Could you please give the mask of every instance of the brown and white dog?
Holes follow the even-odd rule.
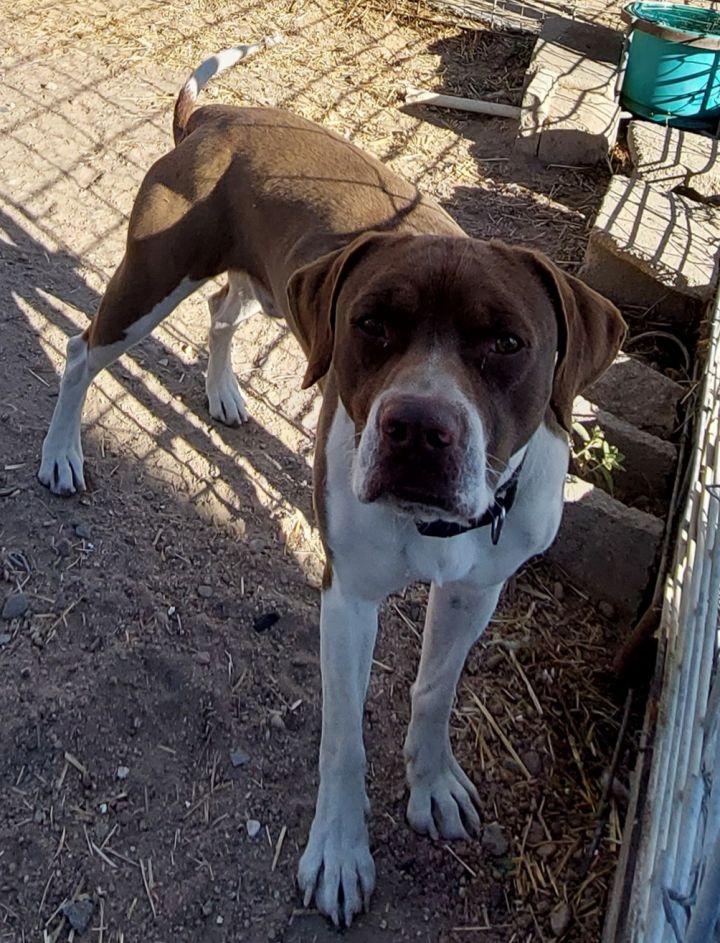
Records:
[[[249,418],[231,363],[231,343],[237,324],[258,310],[286,319],[308,358],[303,387],[322,381],[324,391],[315,462],[315,504],[327,558],[320,619],[323,704],[317,810],[297,875],[305,898],[334,920],[349,923],[370,898],[376,876],[368,841],[362,721],[377,625],[378,603],[416,579],[432,583],[405,751],[409,789],[408,818],[413,828],[432,837],[463,838],[478,829],[477,790],[452,755],[447,723],[466,654],[489,622],[504,583],[528,558],[546,549],[559,529],[573,398],[611,363],[625,331],[615,307],[537,252],[469,238],[437,204],[346,140],[308,121],[276,109],[211,106],[192,111],[197,92],[212,75],[261,47],[241,46],[207,60],[188,81],[175,104],[175,148],[149,169],[130,217],[126,252],[87,331],[69,341],[59,398],[42,451],[39,479],[58,495],[84,489],[80,425],[84,400],[92,378],[161,322],[180,302],[213,276],[228,272],[227,286],[212,299],[206,388],[211,416],[232,426]]]

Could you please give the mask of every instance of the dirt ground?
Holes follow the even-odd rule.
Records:
[[[17,0],[0,11],[3,95],[0,101],[0,600],[20,589],[30,605],[21,617],[0,622],[0,943],[73,940],[87,921],[84,937],[106,943],[197,941],[320,943],[338,936],[316,913],[302,910],[293,877],[313,813],[319,733],[318,578],[322,563],[309,500],[316,398],[300,391],[301,355],[280,327],[259,319],[241,329],[234,360],[255,418],[249,426],[230,430],[209,421],[203,390],[207,309],[197,296],[94,384],[84,415],[89,493],[67,500],[52,497],[35,479],[40,447],[53,406],[66,338],[85,327],[119,258],[133,195],[147,167],[170,146],[172,99],[191,68],[214,50],[281,30],[288,41],[218,80],[206,98],[285,106],[342,131],[440,199],[474,236],[497,236],[543,249],[570,270],[581,262],[587,226],[606,182],[603,173],[554,168],[541,172],[512,164],[512,122],[400,109],[403,83],[517,102],[530,40],[465,31],[424,18],[395,17],[381,4],[270,3]],[[600,798],[621,715],[604,675],[621,628],[599,613],[548,564],[534,563],[510,583],[488,634],[468,661],[453,721],[455,749],[481,790],[484,840],[452,846],[418,837],[405,824],[401,745],[408,716],[408,690],[418,657],[425,590],[415,587],[386,606],[368,705],[366,729],[378,887],[371,912],[344,934],[350,940],[496,941],[597,940],[619,841],[622,812],[614,797],[605,816]],[[599,820],[603,826],[597,854],[585,860]]]

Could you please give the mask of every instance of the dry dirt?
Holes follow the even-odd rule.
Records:
[[[512,123],[399,108],[402,83],[516,101],[530,47],[528,40],[461,31],[423,18],[402,19],[362,2],[335,7],[301,0],[279,3],[18,0],[0,12],[3,94],[0,100],[0,600],[21,589],[30,604],[24,616],[0,624],[0,943],[77,939],[61,908],[92,911],[84,938],[106,943],[193,941],[320,941],[336,939],[336,931],[299,904],[293,871],[313,813],[320,714],[317,624],[320,556],[309,500],[316,400],[300,390],[300,352],[276,325],[259,319],[240,331],[234,360],[255,416],[249,427],[228,430],[209,421],[203,391],[207,313],[202,297],[191,299],[149,339],[98,380],[89,396],[84,438],[90,489],[82,498],[54,499],[35,479],[40,446],[52,410],[66,338],[85,327],[119,258],[133,195],[148,165],[169,147],[173,96],[191,68],[216,49],[283,29],[288,42],[218,80],[208,98],[282,105],[341,130],[441,199],[473,235],[498,236],[541,248],[570,269],[581,261],[587,223],[600,197],[604,175],[556,168],[541,173],[511,164]],[[452,727],[458,754],[480,787],[487,832],[484,843],[434,844],[406,827],[400,746],[408,716],[408,689],[417,662],[424,595],[418,587],[386,606],[366,723],[378,888],[371,912],[345,934],[349,941],[542,941],[562,929],[566,940],[597,940],[623,812],[612,801],[596,856],[585,866],[621,712],[603,676],[619,632],[547,565],[535,563],[511,582],[489,633],[469,659]],[[247,820],[261,823],[259,835],[249,838]],[[231,751],[248,757],[235,767]]]

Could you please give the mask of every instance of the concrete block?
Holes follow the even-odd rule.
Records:
[[[537,156],[538,150],[543,129],[550,113],[551,99],[558,77],[555,72],[537,66],[527,73],[517,137],[515,144],[515,150],[527,156]]]
[[[703,303],[712,299],[717,281],[716,255],[720,246],[720,211],[700,204],[693,204],[679,196],[665,193],[645,181],[617,176],[612,177],[590,235],[586,257],[580,276],[617,303],[650,306],[654,300],[645,294],[636,295],[639,280],[632,275],[635,269],[658,283],[660,294],[677,293]]]
[[[603,375],[590,387],[584,391],[584,397],[592,403],[648,434],[664,439],[670,438],[677,428],[679,405],[685,391],[679,384],[640,361],[621,353]]]
[[[590,91],[579,91],[559,82],[550,104],[550,111],[541,135],[538,148],[538,157],[545,163],[559,163],[577,166],[591,166],[606,159],[617,138],[621,110],[615,101],[602,92]]]
[[[631,306],[648,312],[653,321],[686,327],[697,324],[703,315],[704,308],[707,302],[667,288],[652,276],[618,255],[602,242],[589,239],[584,260],[578,275],[589,285],[607,296],[620,306]]]
[[[591,165],[606,158],[617,137],[620,109],[616,99],[615,89],[620,51],[620,38],[613,31],[576,22],[560,17],[547,17],[528,69],[522,103],[516,150],[524,154],[537,155],[542,161],[581,165]]]
[[[612,472],[612,495],[627,504],[648,511],[664,510],[667,506],[672,488],[678,456],[677,447],[671,443],[642,431],[628,422],[604,410],[582,397],[577,397],[572,414],[575,422],[581,423],[590,434],[595,425],[601,428],[608,443],[618,448],[623,456],[623,469]],[[597,482],[598,486],[608,491],[601,482]]]
[[[667,192],[678,186],[692,188],[705,197],[720,196],[720,164],[718,160],[720,144],[716,139],[688,131],[676,129],[649,122],[631,121],[628,128],[628,146],[634,166],[634,173],[646,182],[655,184],[659,189]]]
[[[601,24],[599,16],[594,14],[586,21],[577,18],[573,19],[557,15],[546,15],[541,30],[541,36],[545,41],[556,44],[566,50],[581,54],[585,59],[593,62],[600,66],[606,64],[610,67],[607,71],[608,82],[614,81],[623,46],[624,33],[617,30],[617,20],[611,15],[612,28]],[[587,0],[583,5],[587,7]]]
[[[655,574],[664,524],[659,518],[625,506],[599,489],[576,479],[570,479],[566,485],[564,514],[558,537],[547,553],[548,557],[563,568],[573,582],[593,599],[611,603],[624,621],[631,621],[648,591]]]

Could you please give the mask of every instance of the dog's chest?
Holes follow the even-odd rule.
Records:
[[[541,488],[547,495],[535,495],[537,480],[532,485],[533,494],[524,491],[513,510],[497,547],[492,544],[488,526],[451,538],[424,537],[420,534],[411,519],[402,517],[383,504],[361,504],[354,495],[351,484],[354,428],[344,409],[339,405],[331,424],[326,449],[326,502],[327,538],[334,569],[344,584],[365,596],[380,598],[418,580],[441,584],[467,579],[478,585],[492,586],[507,579],[528,556],[543,549],[554,534],[562,501],[562,461],[557,475],[543,476]],[[546,514],[527,513],[528,504],[545,509]],[[535,462],[529,461],[525,464],[531,469]]]

